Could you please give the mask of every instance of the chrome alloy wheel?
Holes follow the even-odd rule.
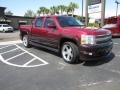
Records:
[[[69,62],[70,61],[72,61],[73,57],[73,51],[70,45],[65,44],[62,49],[62,55],[65,60]]]
[[[28,37],[25,35],[23,38],[23,43],[26,48],[28,45]]]

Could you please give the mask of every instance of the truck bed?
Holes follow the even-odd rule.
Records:
[[[30,31],[32,27],[32,25],[20,25],[20,30],[25,31]]]

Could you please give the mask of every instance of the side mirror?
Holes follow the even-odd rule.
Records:
[[[48,28],[56,28],[56,25],[53,23],[48,23],[47,27],[48,25]]]

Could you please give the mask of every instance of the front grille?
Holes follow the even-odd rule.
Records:
[[[112,35],[110,34],[106,34],[108,35],[100,35],[96,36],[95,41],[96,39],[96,44],[101,44],[106,43],[111,41],[112,37]]]

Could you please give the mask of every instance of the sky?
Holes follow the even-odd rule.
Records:
[[[54,5],[54,6],[61,5],[59,4],[67,5],[71,2],[75,2],[75,3],[79,4],[79,8],[75,10],[75,13],[81,15],[81,6],[82,6],[81,4],[82,0],[0,0],[0,6],[6,7],[6,11],[7,11],[11,10],[9,11],[13,12],[14,15],[19,16],[24,16],[24,13],[28,10],[30,9],[34,11],[35,12],[37,11],[39,7],[44,6],[49,8],[50,7]],[[115,2],[114,4],[115,0],[106,0],[106,9],[105,13],[106,12],[105,16],[108,17],[117,15],[116,14],[116,6]],[[95,18],[100,18],[100,13],[96,13],[98,14],[90,14],[90,17]],[[120,14],[120,6],[119,4],[118,14]],[[85,8],[85,0],[84,1],[84,10]],[[118,0],[119,1],[120,3],[120,0]]]

